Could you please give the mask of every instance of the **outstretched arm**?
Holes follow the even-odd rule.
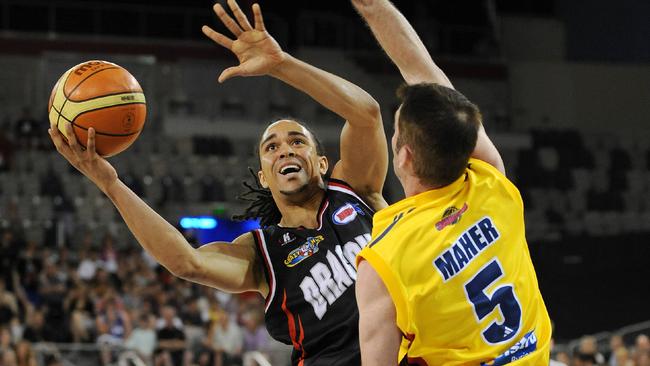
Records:
[[[88,178],[112,201],[132,233],[143,248],[172,273],[179,277],[230,292],[257,291],[265,295],[268,291],[268,285],[263,277],[262,266],[258,259],[254,249],[254,242],[251,234],[244,234],[232,243],[224,243],[210,246],[205,249],[194,249],[186,240],[183,235],[152,209],[120,180],[114,168],[95,151],[95,132],[93,128],[88,129],[87,149],[83,150],[78,143],[69,121],[66,126],[67,144],[56,127],[51,127],[48,131],[52,140],[60,154],[64,156],[71,164]]]
[[[425,82],[436,83],[450,88],[454,88],[450,81],[443,71],[436,65],[419,37],[409,22],[389,0],[351,0],[354,6],[367,23],[376,39],[392,61],[396,64],[406,83],[415,84]]]
[[[404,79],[408,84],[425,83],[436,83],[450,88],[454,88],[450,81],[443,71],[437,66],[416,32],[408,21],[389,0],[351,0],[354,6],[367,23],[378,42],[398,68]],[[476,148],[471,157],[483,160],[494,166],[504,174],[505,168],[499,152],[486,134],[485,130],[482,125],[479,130]]]
[[[207,26],[202,27],[204,34],[220,45],[230,50],[238,57],[240,64],[223,71],[219,77],[220,83],[234,76],[245,76],[268,75],[276,78],[309,95],[315,100],[347,121],[341,135],[341,161],[333,168],[332,177],[346,180],[355,190],[373,203],[382,201],[381,193],[388,166],[388,157],[387,146],[378,103],[364,90],[344,79],[303,62],[282,51],[277,43],[266,30],[259,5],[253,4],[254,28],[250,23],[235,1],[227,1],[235,19],[229,16],[220,4],[214,5],[214,11],[236,39],[231,39]],[[380,209],[382,205],[373,205]]]

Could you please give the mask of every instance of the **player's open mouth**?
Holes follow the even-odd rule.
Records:
[[[283,175],[287,175],[293,173],[297,173],[301,171],[302,169],[299,165],[295,164],[289,164],[280,168],[279,173]]]

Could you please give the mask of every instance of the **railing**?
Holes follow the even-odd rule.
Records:
[[[642,333],[650,334],[650,320],[631,325],[629,325],[613,331],[605,331],[590,335],[596,339],[599,351],[607,353],[610,349],[609,340],[614,335],[618,335],[622,336],[626,344],[632,344],[636,336]],[[555,348],[559,351],[563,351],[570,352],[576,349],[580,342],[580,338],[571,341],[564,345],[559,345]]]
[[[80,343],[35,343],[33,346],[38,366],[46,365],[51,357],[59,360],[63,366],[74,366],[97,365],[101,365],[101,353],[103,352],[112,354],[110,365],[119,366],[146,366],[151,364],[150,360],[145,360],[133,350],[127,349],[120,345]],[[243,354],[244,365],[273,366],[267,357],[262,352],[256,351],[250,351]]]

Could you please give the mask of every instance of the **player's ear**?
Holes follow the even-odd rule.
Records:
[[[258,179],[260,183],[260,184],[263,188],[268,189],[269,187],[268,183],[265,178],[264,174],[262,170],[259,170],[258,173]]]
[[[414,154],[412,148],[408,144],[404,144],[397,152],[397,164],[401,171],[408,172],[409,175],[414,175],[415,172],[413,164],[414,162]]]
[[[327,158],[324,156],[319,156],[318,159],[319,169],[320,175],[324,175],[327,173],[329,164]]]

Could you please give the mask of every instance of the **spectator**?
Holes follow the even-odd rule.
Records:
[[[114,295],[110,294],[106,299],[98,304],[97,309],[98,314],[96,320],[98,335],[97,343],[121,344],[126,337],[130,333],[132,328],[129,314],[124,310],[120,300]]]
[[[1,350],[0,348],[0,365],[7,366],[17,366],[16,356],[14,351],[11,349]]]
[[[26,246],[19,255],[17,266],[18,277],[19,277],[26,295],[30,302],[36,304],[40,303],[40,296],[38,295],[39,277],[43,267],[43,263],[38,254],[38,250],[37,243],[33,241],[29,241]]]
[[[595,357],[593,354],[589,354],[583,353],[578,350],[576,350],[573,355],[571,366],[596,366],[597,364]]]
[[[199,306],[199,299],[193,296],[185,306],[181,314],[183,324],[185,325],[184,330],[186,334],[188,347],[191,352],[196,353],[198,352],[202,345],[202,341],[206,338],[205,323],[206,323],[201,313]],[[184,284],[191,284],[188,282],[184,282]]]
[[[628,350],[624,347],[620,347],[615,349],[612,353],[610,360],[610,366],[612,363],[617,366],[634,366],[634,363],[632,359],[630,359]]]
[[[17,366],[37,366],[36,356],[33,350],[30,342],[23,340],[16,345],[16,354]]]
[[[268,344],[269,338],[268,332],[266,330],[263,325],[263,316],[260,311],[260,309],[250,309],[242,315],[242,322],[244,326],[244,350],[249,351],[264,350]]]
[[[57,265],[55,258],[49,258],[45,263],[44,269],[39,279],[39,292],[44,302],[48,304],[61,304],[66,292],[66,282],[67,276]]]
[[[18,303],[16,298],[13,293],[6,290],[6,285],[3,277],[0,281],[0,326],[4,326],[9,324],[12,318],[18,315]]]
[[[635,341],[634,358],[635,366],[642,366],[645,362],[647,366],[648,361],[648,357],[650,354],[650,338],[644,334],[640,334],[636,337]]]
[[[0,327],[0,352],[5,353],[3,352],[8,352],[13,350],[13,339],[10,330],[6,327]]]
[[[95,274],[95,278],[92,284],[93,292],[96,297],[101,299],[105,299],[109,298],[114,295],[116,286],[115,279],[111,277],[109,273],[101,267],[98,267]]]
[[[101,257],[103,264],[103,268],[107,271],[114,276],[118,271],[118,256],[117,252],[114,247],[114,238],[110,235],[105,235],[102,241],[102,253]]]
[[[605,363],[605,357],[600,353],[598,351],[596,338],[592,336],[586,336],[581,339],[578,348],[578,354],[585,356],[585,361],[590,355],[594,360],[594,364],[601,365]]]
[[[185,334],[182,329],[182,324],[179,326],[176,315],[176,311],[172,306],[166,305],[161,309],[161,318],[159,321],[163,325],[157,330],[158,348],[155,357],[154,364],[157,366],[181,366],[184,360],[185,338]]]
[[[635,366],[650,366],[650,352],[647,351],[642,353],[637,354],[637,360]]]
[[[103,365],[109,365],[117,355],[114,351],[114,346],[122,345],[124,340],[131,333],[131,325],[130,318],[127,312],[122,309],[121,302],[110,292],[103,302],[98,303],[97,308],[96,326],[97,330],[97,342],[100,346],[101,350],[101,358]]]
[[[151,363],[154,350],[156,346],[156,333],[154,329],[154,324],[155,320],[153,316],[147,313],[142,313],[138,318],[137,326],[125,341],[125,347],[133,350],[149,364]]]
[[[650,339],[647,335],[643,334],[640,334],[636,337],[635,342],[635,350],[638,351],[643,351],[647,352],[650,351]]]
[[[230,366],[235,365],[242,366],[242,355],[244,343],[244,334],[241,328],[231,316],[228,312],[222,312],[220,316],[214,321],[210,333],[210,346],[214,352],[215,360],[215,365],[226,366]]]
[[[610,353],[609,364],[611,366],[625,366],[621,364],[617,364],[617,359],[616,354],[617,350],[622,348],[624,349],[625,347],[622,336],[617,334],[614,334],[610,339],[610,343],[609,341],[611,354]]]
[[[571,363],[571,358],[567,352],[561,351],[555,355],[555,359],[560,363],[564,365],[570,365]]]
[[[97,252],[89,249],[82,251],[81,255],[81,259],[77,268],[77,274],[79,278],[84,281],[88,281],[92,280],[95,276],[98,266],[99,261]]]
[[[70,332],[75,343],[82,342],[92,342],[93,319],[95,319],[94,308],[92,300],[90,297],[88,288],[83,284],[78,284],[75,288],[70,291],[64,302],[64,310],[69,319]]]
[[[262,310],[254,307],[253,309],[248,309],[242,316],[242,321],[244,328],[244,366],[252,366],[256,364],[247,352],[257,351],[264,352],[268,350],[270,342],[270,337],[263,323],[264,320]]]
[[[57,331],[57,330],[45,325],[45,317],[43,309],[35,309],[34,311],[28,312],[27,321],[27,325],[23,333],[23,339],[24,339],[33,343],[48,341],[52,341],[56,337],[53,333]]]
[[[42,300],[45,311],[47,325],[57,330],[52,334],[53,338],[49,341],[64,342],[69,341],[69,335],[63,308],[63,301],[66,295],[67,289],[66,283],[67,279],[67,273],[58,266],[58,262],[53,255],[45,260],[45,264],[44,269],[39,278],[39,294]]]

